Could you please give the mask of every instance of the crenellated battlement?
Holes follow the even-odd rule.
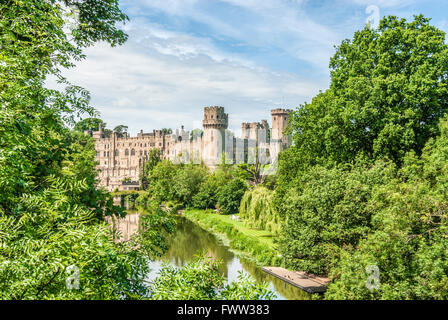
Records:
[[[204,108],[204,114],[203,125],[204,129],[227,129],[228,127],[228,114],[225,113],[224,107],[216,106],[210,106]]]

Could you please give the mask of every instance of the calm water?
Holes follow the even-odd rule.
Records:
[[[170,249],[162,259],[150,262],[151,272],[148,276],[149,279],[156,277],[163,263],[169,263],[178,267],[182,267],[194,258],[199,252],[204,251],[210,256],[220,259],[223,263],[220,271],[225,275],[229,282],[236,280],[240,271],[250,275],[258,282],[264,281],[269,283],[271,288],[277,295],[277,299],[300,300],[309,299],[309,295],[305,292],[278,279],[264,272],[253,262],[237,256],[226,246],[221,243],[215,236],[201,228],[192,222],[182,217],[177,217],[178,224],[176,233],[169,240]],[[129,214],[126,218],[119,221],[118,226],[124,238],[128,238],[130,236],[128,232],[136,232],[138,225],[138,214]]]

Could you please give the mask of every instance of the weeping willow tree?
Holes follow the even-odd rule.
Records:
[[[262,229],[276,233],[280,231],[280,220],[278,214],[275,210],[272,203],[273,192],[262,186],[258,186],[246,192],[242,199],[240,209],[240,216],[250,227]]]

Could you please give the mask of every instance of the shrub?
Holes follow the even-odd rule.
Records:
[[[193,196],[198,193],[202,183],[207,179],[208,172],[208,168],[198,165],[193,164],[189,164],[179,168],[174,178],[174,188],[178,201],[182,203],[186,206],[190,206],[193,201]]]
[[[222,188],[219,192],[217,196],[219,209],[224,213],[227,214],[237,213],[239,209],[241,200],[244,194],[248,187],[246,182],[239,178],[235,178],[237,179],[232,180]]]
[[[372,167],[360,165],[350,168],[339,167],[331,169],[318,166],[312,168],[302,175],[295,188],[288,193],[285,205],[287,218],[281,232],[280,243],[281,253],[287,258],[287,266],[296,270],[301,270],[318,274],[327,274],[338,262],[341,249],[349,249],[356,246],[361,238],[366,236],[372,229],[371,219],[372,211],[368,202],[372,195],[372,189],[376,186],[384,184],[393,179],[395,172],[395,165],[379,162]]]

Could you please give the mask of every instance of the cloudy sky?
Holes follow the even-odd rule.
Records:
[[[183,124],[188,129],[200,127],[204,106],[213,105],[224,106],[229,114],[230,125],[237,133],[242,121],[270,120],[269,110],[278,107],[295,108],[329,86],[328,62],[335,51],[334,46],[339,44],[343,39],[352,37],[355,31],[363,27],[370,16],[375,17],[377,7],[380,16],[393,15],[411,19],[413,15],[421,13],[432,18],[433,24],[448,32],[448,1],[444,0],[188,0],[120,0],[121,7],[131,20],[124,27],[130,37],[125,45],[114,49],[102,43],[86,50],[87,58],[66,74],[71,81],[86,88],[91,92],[93,105],[110,128],[120,124],[128,125],[130,133],[134,135],[142,129],[146,132],[165,127],[178,128]]]

